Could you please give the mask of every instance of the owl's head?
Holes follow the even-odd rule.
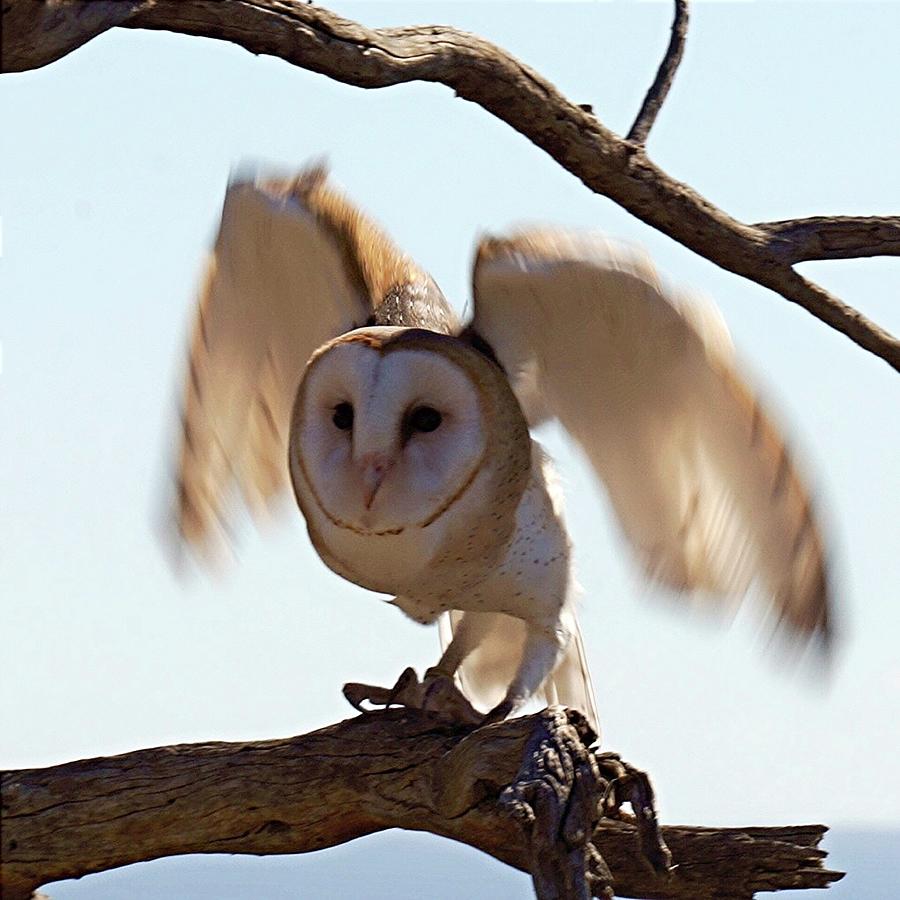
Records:
[[[289,456],[291,476],[297,498],[308,518],[312,504],[335,525],[364,533],[388,533],[414,526],[425,527],[440,518],[463,496],[486,466],[496,467],[490,457],[499,450],[498,443],[517,447],[513,455],[528,454],[527,426],[503,372],[484,355],[456,338],[417,329],[373,327],[350,332],[325,345],[312,357],[297,392],[291,424]]]

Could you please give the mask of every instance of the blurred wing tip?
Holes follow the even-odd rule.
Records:
[[[220,576],[237,562],[236,541],[225,529],[198,533],[188,533],[176,516],[157,529],[157,535],[171,569],[178,580],[185,581],[200,568],[212,575]]]
[[[330,166],[327,154],[324,153],[311,158],[299,171],[252,159],[241,160],[230,169],[228,181],[228,187],[243,185],[262,185],[275,182],[289,182],[293,184],[303,184],[309,188],[321,185],[329,176]]]
[[[259,161],[253,160],[242,160],[234,165],[229,172],[228,181],[227,185],[229,190],[236,186],[247,184],[255,184],[259,178],[262,170],[262,165]]]
[[[328,165],[324,157],[315,160],[299,171],[282,171],[256,164],[246,164],[232,171],[226,188],[224,204],[226,208],[235,204],[239,210],[242,203],[257,204],[261,203],[278,215],[288,211],[293,215],[303,212],[309,213],[316,197],[330,190]]]
[[[816,683],[825,684],[834,669],[840,636],[827,614],[814,624],[804,625],[790,621],[788,617],[771,613],[763,622],[760,630],[761,646],[766,656],[789,668],[799,667],[803,670],[816,672]]]
[[[236,559],[237,534],[223,517],[220,510],[197,497],[196,492],[189,489],[182,478],[175,475],[168,490],[168,500],[164,501],[161,514],[156,517],[156,537],[176,577],[184,578],[193,567],[192,562],[210,571],[218,572],[231,565]]]
[[[297,175],[295,180],[298,185],[302,185],[309,189],[320,186],[328,179],[330,172],[330,165],[327,154],[322,154],[312,158]]]
[[[804,622],[798,627],[792,623],[792,632],[800,634],[800,639],[805,641],[819,657],[825,661],[833,657],[839,638],[839,634],[833,619],[831,607],[827,595],[824,595],[814,611],[810,621]]]
[[[193,562],[198,558],[195,541],[187,536],[176,508],[168,508],[155,516],[152,530],[162,554],[176,580],[185,584],[197,569]]]

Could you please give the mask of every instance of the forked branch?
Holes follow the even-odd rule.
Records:
[[[791,266],[800,259],[828,259],[899,253],[896,219],[817,219],[793,229],[743,224],[652,163],[640,145],[616,135],[587,110],[567,99],[547,80],[489,41],[448,27],[430,26],[370,29],[300,0],[152,0],[122,4],[101,0],[43,0],[4,0],[3,71],[19,71],[46,64],[113,25],[171,31],[232,41],[256,54],[269,54],[351,85],[372,89],[413,81],[440,82],[504,121],[543,150],[595,192],[609,197],[641,220],[718,265],[770,289],[798,305],[900,370],[900,341],[835,296],[796,273]],[[827,240],[816,241],[811,234],[834,236],[839,229],[843,237],[833,252]],[[872,239],[872,227],[890,239]]]
[[[737,829],[670,827],[658,831],[647,777],[612,754],[597,754],[584,743],[590,733],[580,715],[557,708],[473,731],[420,710],[396,709],[365,714],[307,735],[263,742],[181,745],[4,774],[1,884],[3,900],[23,900],[44,883],[165,856],[202,852],[278,854],[314,851],[388,828],[425,831],[466,843],[532,875],[540,898],[608,897],[613,882],[617,896],[651,898],[751,898],[755,891],[825,886],[842,875],[823,869],[822,826]],[[628,818],[618,812],[621,803],[632,803],[638,818]],[[677,867],[668,874],[669,849]]]

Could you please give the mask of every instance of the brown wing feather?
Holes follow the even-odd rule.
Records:
[[[215,276],[216,263],[214,255],[207,264],[198,296],[197,311],[190,340],[181,424],[181,442],[179,455],[176,500],[176,516],[178,528],[185,541],[195,545],[209,539],[219,543],[224,536],[219,485],[226,477],[227,461],[219,449],[204,410],[204,386],[207,382],[207,361],[209,357],[209,344],[207,320],[211,294],[211,286]]]
[[[190,344],[178,465],[175,519],[184,541],[201,551],[213,551],[226,542],[237,496],[242,496],[255,514],[266,510],[287,485],[286,461],[287,431],[294,394],[309,356],[324,342],[368,321],[384,298],[425,291],[434,302],[436,287],[423,270],[397,249],[387,236],[329,183],[323,166],[311,167],[295,178],[235,183],[229,187],[214,251],[203,277]]]
[[[356,206],[327,182],[327,167],[319,164],[307,169],[294,178],[266,181],[262,186],[274,196],[290,196],[314,215],[320,227],[332,239],[344,265],[347,278],[355,288],[372,299],[373,309],[377,307],[393,287],[420,282],[428,278],[427,273],[409,257],[402,253],[386,234]]]
[[[778,618],[798,633],[828,638],[830,624],[826,552],[808,492],[782,438],[738,372],[730,340],[719,314],[711,307],[666,288],[646,256],[597,236],[542,230],[482,241],[476,260],[474,331],[488,342],[507,371],[532,424],[554,415],[580,444],[606,488],[623,529],[650,573],[675,587],[717,594],[719,600],[742,596],[754,582],[762,585]]]
[[[720,365],[719,370],[726,389],[733,401],[735,410],[741,410],[749,453],[760,465],[760,485],[769,485],[768,500],[770,511],[765,518],[782,523],[779,533],[770,537],[782,545],[778,550],[784,556],[783,570],[787,574],[773,601],[779,618],[801,633],[819,635],[827,642],[831,637],[827,559],[822,534],[817,524],[811,496],[780,433],[766,414],[759,399],[739,377],[730,365]]]

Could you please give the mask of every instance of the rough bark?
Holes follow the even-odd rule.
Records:
[[[466,843],[533,875],[539,898],[605,896],[611,876],[618,896],[686,900],[751,898],[755,891],[824,886],[842,876],[824,869],[819,845],[824,826],[730,829],[668,827],[661,830],[676,866],[667,875],[668,853],[657,830],[648,779],[613,754],[599,754],[584,745],[592,737],[579,714],[555,708],[474,731],[420,710],[398,709],[368,713],[307,735],[263,742],[180,745],[3,774],[2,861],[0,880],[4,900],[19,900],[44,883],[165,856],[202,852],[273,854],[309,852],[392,827],[429,832]],[[638,815],[632,818],[617,812],[621,802],[630,802]]]
[[[612,199],[640,219],[718,265],[770,289],[798,305],[900,370],[900,341],[835,296],[797,273],[791,266],[801,260],[900,254],[900,218],[819,217],[792,222],[751,225],[738,221],[652,163],[640,143],[623,139],[604,126],[588,107],[571,102],[548,81],[498,47],[474,35],[443,26],[370,29],[298,0],[148,0],[144,3],[117,4],[99,0],[4,0],[3,71],[22,71],[43,65],[113,25],[165,30],[232,41],[254,53],[275,55],[293,64],[358,87],[377,88],[418,80],[446,84],[462,97],[483,107],[539,146],[589,188]]]

